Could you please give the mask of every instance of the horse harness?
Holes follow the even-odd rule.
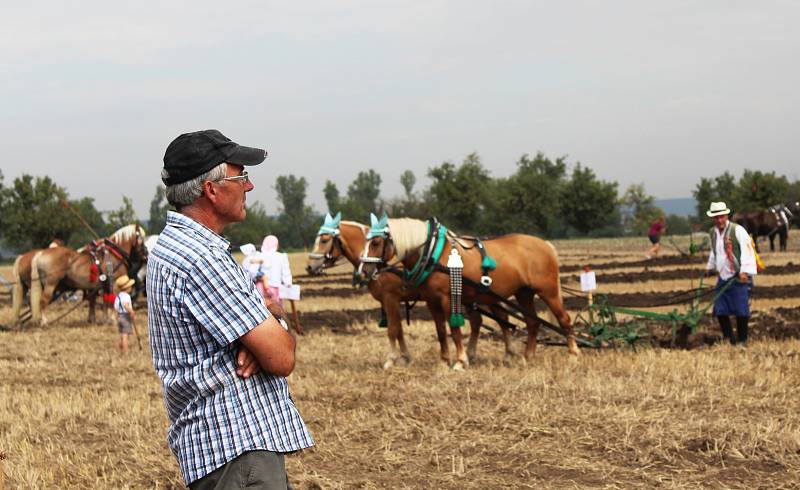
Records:
[[[772,206],[767,210],[772,213],[776,221],[776,227],[768,233],[771,235],[776,232],[781,228],[785,228],[787,232],[788,232],[793,214],[786,205],[782,204],[778,204],[780,205]]]
[[[424,283],[433,271],[446,274],[450,277],[451,299],[451,314],[449,322],[452,327],[457,328],[465,325],[461,300],[464,282],[484,294],[496,294],[491,291],[492,279],[489,275],[489,271],[496,269],[496,261],[488,255],[481,239],[477,237],[460,237],[448,230],[433,216],[427,222],[427,232],[426,239],[421,248],[422,252],[419,258],[410,271],[404,270],[399,270],[392,266],[388,266],[385,270],[396,274],[402,278],[405,286],[418,287]],[[463,277],[463,263],[458,252],[457,245],[465,249],[477,248],[481,256],[481,264],[482,276],[478,283]],[[446,242],[449,237],[451,244],[451,253],[446,266],[439,262]],[[382,253],[380,257],[362,257],[363,262],[387,264]],[[406,302],[407,322],[411,307]],[[386,239],[391,239],[387,229],[384,233]],[[468,245],[464,241],[471,241],[473,245]]]

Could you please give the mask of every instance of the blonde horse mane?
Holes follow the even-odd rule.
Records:
[[[402,260],[409,254],[423,245],[427,237],[427,226],[426,222],[420,220],[409,218],[399,218],[397,219],[389,219],[389,232],[393,240],[397,257]]]
[[[137,224],[130,224],[125,226],[124,226],[116,231],[111,235],[108,238],[116,243],[121,243],[129,240],[135,236],[138,229],[142,240],[146,239],[146,235],[143,228]]]

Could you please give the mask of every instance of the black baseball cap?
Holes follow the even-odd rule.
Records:
[[[167,148],[163,159],[165,171],[162,175],[162,181],[168,186],[182,183],[205,173],[223,162],[246,166],[258,165],[264,161],[267,155],[266,150],[243,146],[232,141],[217,130],[211,129],[182,134],[173,140]]]

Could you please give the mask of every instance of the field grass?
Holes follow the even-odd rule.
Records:
[[[578,359],[567,355],[565,348],[541,346],[532,362],[503,363],[503,345],[485,338],[479,343],[479,359],[464,373],[455,372],[440,363],[432,322],[414,321],[406,330],[413,361],[409,367],[381,370],[388,348],[385,331],[368,324],[354,323],[338,334],[324,328],[299,338],[297,370],[289,377],[293,396],[318,445],[288,459],[288,471],[295,488],[800,488],[800,340],[759,340],[742,349],[723,344],[691,350],[656,349],[584,351]],[[0,454],[0,480],[8,488],[184,488],[176,463],[164,440],[167,421],[159,383],[152,367],[146,338],[141,352],[134,341],[128,357],[116,353],[116,327],[84,325],[84,311],[77,311],[55,326],[0,330]],[[629,248],[646,248],[642,239],[623,243],[576,241],[557,243],[562,256],[579,261],[590,245],[592,261],[640,260]],[[378,307],[366,294],[343,300],[332,297],[309,298],[300,303],[302,311]],[[760,299],[754,305],[757,309],[800,305],[800,298]],[[628,293],[669,287],[660,280],[629,284]],[[292,266],[299,275],[305,262],[304,254],[292,254]],[[11,324],[9,306],[0,305],[0,324]],[[781,283],[797,279],[788,275],[774,278]],[[349,272],[344,265],[333,272]]]
[[[289,380],[295,399],[317,442],[317,447],[288,459],[289,474],[297,488],[490,488],[521,487],[696,488],[791,488],[800,480],[800,400],[795,391],[800,382],[800,341],[755,343],[744,350],[724,345],[695,351],[657,350],[584,352],[580,358],[569,358],[564,348],[542,347],[532,363],[503,365],[500,344],[482,341],[479,361],[466,373],[453,372],[438,363],[432,325],[417,321],[408,331],[414,362],[409,367],[384,373],[380,368],[386,348],[384,333],[371,326],[353,325],[359,335],[337,335],[319,330],[300,339],[298,368]],[[165,442],[166,418],[159,386],[146,349],[121,358],[116,352],[114,327],[55,327],[0,334],[0,368],[4,374],[0,394],[0,448],[8,458],[3,462],[9,488],[181,488],[178,468]]]

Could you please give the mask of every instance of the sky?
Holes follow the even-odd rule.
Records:
[[[416,191],[428,185],[427,170],[446,161],[458,163],[474,151],[495,177],[512,175],[521,155],[538,153],[591,167],[601,179],[619,182],[620,190],[639,182],[656,198],[689,197],[699,179],[730,171],[738,176],[744,168],[761,169],[800,179],[797,143],[800,126],[800,2],[788,1],[445,1],[404,2],[360,1],[220,1],[90,2],[4,2],[0,9],[0,140],[5,184],[24,173],[52,178],[74,198],[93,197],[99,210],[119,209],[123,195],[132,198],[139,217],[146,220],[167,144],[180,133],[215,127],[239,144],[267,148],[270,158],[250,172],[256,187],[247,197],[276,213],[275,177],[291,174],[308,179],[308,202],[321,212],[326,209],[322,188],[331,179],[343,193],[359,171],[371,168],[381,173],[383,198],[401,195],[400,174],[410,168],[417,176]]]

